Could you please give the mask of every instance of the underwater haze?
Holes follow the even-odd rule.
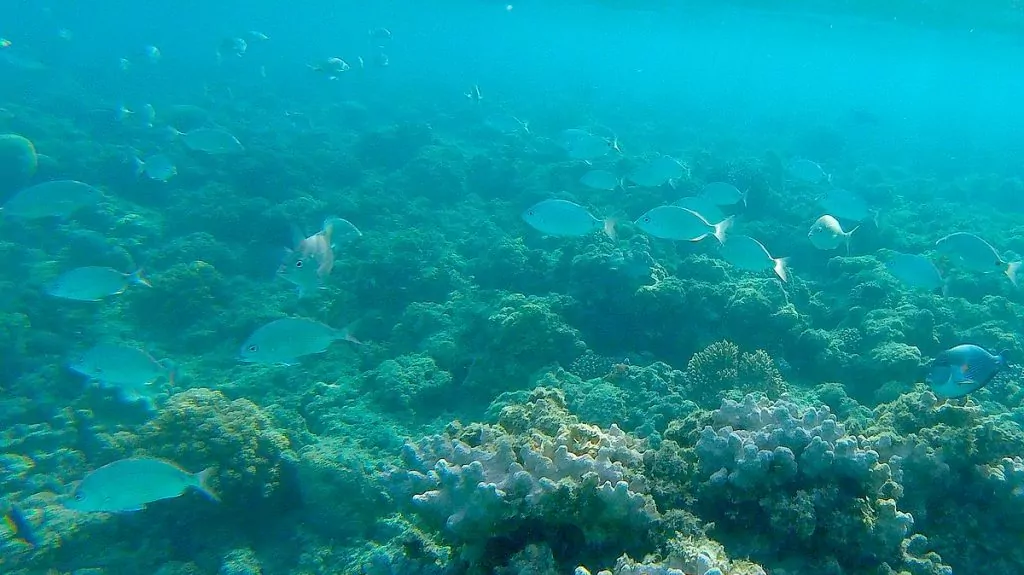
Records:
[[[1014,2],[674,2],[667,0],[379,2],[57,2],[51,0],[0,5],[0,527],[0,573],[16,575],[935,575],[1024,572],[1024,292],[1024,107],[1024,11]]]

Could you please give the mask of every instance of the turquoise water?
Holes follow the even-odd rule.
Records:
[[[1024,303],[1017,276],[1023,252],[1021,12],[1015,4],[820,3],[514,2],[384,3],[18,3],[0,8],[0,499],[0,574],[181,574],[724,575],[1017,573],[1024,571],[1024,396],[1020,368]]]

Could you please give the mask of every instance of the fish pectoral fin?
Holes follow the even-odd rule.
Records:
[[[976,384],[975,380],[971,379],[964,379],[957,382],[959,386],[970,386]]]

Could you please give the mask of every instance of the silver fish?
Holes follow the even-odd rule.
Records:
[[[165,182],[178,174],[177,169],[173,161],[168,156],[161,154],[157,154],[148,157],[144,160],[135,157],[135,168],[137,176],[145,175],[151,179]]]
[[[787,166],[788,173],[795,179],[808,183],[819,183],[827,181],[831,182],[831,175],[825,172],[823,168],[815,162],[805,159],[797,159],[790,162]]]
[[[895,254],[885,265],[888,272],[901,282],[910,287],[920,289],[933,290],[943,287],[945,283],[939,271],[926,256],[914,254]]]
[[[121,272],[113,268],[96,266],[87,266],[73,269],[63,273],[56,279],[46,286],[45,292],[55,297],[80,301],[99,301],[103,298],[123,293],[131,285],[143,285],[151,288],[150,282],[142,275],[142,269],[130,274]]]
[[[713,202],[706,198],[697,196],[691,196],[682,198],[672,203],[672,205],[688,209],[693,211],[699,214],[709,222],[719,222],[727,218],[725,213]]]
[[[827,213],[841,220],[846,220],[854,222],[862,222],[872,218],[873,214],[866,201],[857,194],[844,189],[834,188],[829,190],[818,201],[820,207]]]
[[[605,170],[596,169],[586,172],[580,179],[580,183],[585,186],[593,189],[609,191],[622,187],[622,180],[618,178],[613,174]]]
[[[859,225],[847,232],[843,230],[839,222],[832,216],[826,214],[817,219],[808,232],[808,239],[814,247],[820,250],[831,250],[836,248],[841,245],[845,244],[847,249],[848,254],[850,250],[850,239],[853,233],[859,229]]]
[[[700,192],[700,196],[710,201],[719,206],[731,206],[741,202],[745,207],[747,204],[747,192],[742,192],[732,184],[725,182],[712,182],[705,185]]]
[[[337,329],[322,323],[303,318],[282,318],[268,323],[257,329],[244,343],[239,351],[241,360],[249,363],[293,365],[301,357],[326,351],[329,346],[336,341],[343,340],[359,343],[350,333],[348,329]]]
[[[733,221],[731,217],[715,224],[711,223],[700,214],[691,210],[676,206],[660,206],[650,210],[638,218],[634,223],[639,228],[647,234],[662,239],[688,241],[697,242],[709,236],[715,237],[720,243],[725,241],[727,231],[731,226]]]
[[[632,171],[627,178],[638,186],[649,187],[656,187],[682,178],[686,173],[686,167],[675,159],[668,156],[659,156]]]
[[[729,237],[720,248],[719,253],[723,259],[737,268],[749,271],[773,270],[776,275],[784,282],[788,282],[788,273],[787,258],[775,258],[768,251],[765,246],[755,239],[748,236],[735,235]]]
[[[150,403],[153,391],[151,385],[164,377],[172,386],[176,375],[176,367],[168,360],[157,360],[141,349],[121,344],[101,343],[83,353],[69,363],[70,369],[104,385],[118,390],[124,398],[130,401],[144,400]]]
[[[485,125],[490,128],[498,132],[505,134],[514,134],[522,132],[526,134],[530,134],[529,126],[529,122],[522,121],[518,117],[508,114],[499,114],[490,117],[486,120]]]
[[[936,246],[939,252],[947,256],[956,263],[969,270],[984,272],[999,270],[1005,274],[1013,284],[1017,286],[1017,275],[1022,262],[1006,262],[990,244],[975,234],[961,232],[957,232],[944,237],[937,241]]]
[[[540,202],[530,207],[522,213],[522,218],[532,227],[548,235],[567,237],[581,237],[601,229],[605,234],[614,239],[614,220],[601,220],[590,214],[585,208],[569,201],[557,199],[548,199]]]
[[[209,485],[213,472],[212,467],[195,474],[190,473],[171,462],[153,458],[140,457],[119,460],[103,466],[89,473],[76,487],[72,495],[64,504],[67,508],[83,512],[126,512],[142,510],[147,504],[164,499],[176,498],[193,488],[214,501],[220,501]]]
[[[215,155],[237,154],[244,152],[244,148],[236,137],[223,129],[215,128],[199,128],[184,133],[173,131],[181,137],[187,147],[193,150]]]
[[[10,198],[0,209],[0,214],[29,219],[35,219],[49,217],[67,218],[75,212],[85,207],[94,205],[102,199],[102,193],[93,186],[75,180],[58,180],[39,184],[23,189]]]

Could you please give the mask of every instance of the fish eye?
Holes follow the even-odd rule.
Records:
[[[252,344],[247,348],[249,352],[254,352],[258,351],[259,347],[259,346],[255,344]]]
[[[80,492],[78,492],[74,494],[74,499],[77,501],[82,501],[85,499],[85,495]]]
[[[303,266],[304,265],[302,260],[297,260],[294,265],[295,265],[296,268],[302,268]]]
[[[533,210],[529,210],[528,213],[528,215],[532,216],[535,215],[535,211]]]
[[[651,221],[650,217],[645,217],[643,221],[646,223],[649,223]]]

